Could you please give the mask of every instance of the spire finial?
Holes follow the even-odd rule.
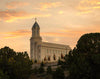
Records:
[[[35,18],[35,22],[37,22],[37,18]]]

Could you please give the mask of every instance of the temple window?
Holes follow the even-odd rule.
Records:
[[[53,59],[56,60],[56,57],[54,53]]]
[[[62,53],[61,55],[61,59],[65,58],[64,57]]]
[[[48,58],[48,61],[50,61],[50,55]]]
[[[47,60],[45,56],[44,61],[46,61]]]

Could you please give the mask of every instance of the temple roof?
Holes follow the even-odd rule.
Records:
[[[37,22],[36,20],[32,28],[32,29],[35,28],[33,29],[37,28],[40,28],[38,23]]]

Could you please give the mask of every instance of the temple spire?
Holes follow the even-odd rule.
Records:
[[[35,22],[37,22],[37,18],[35,18]]]

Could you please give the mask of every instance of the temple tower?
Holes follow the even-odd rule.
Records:
[[[42,39],[40,35],[40,28],[36,20],[35,21],[35,22],[32,27],[32,36],[30,40],[30,54],[31,58],[34,62],[36,59],[37,61],[41,61],[41,47]]]

